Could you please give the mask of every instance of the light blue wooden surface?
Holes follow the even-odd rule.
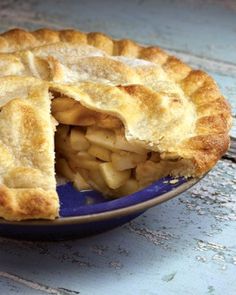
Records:
[[[96,295],[116,294],[133,295],[209,294],[213,295],[236,294],[236,235],[236,164],[224,159],[206,178],[188,192],[166,203],[151,209],[131,223],[110,232],[81,240],[56,243],[34,242],[22,242],[0,238],[0,294],[50,294],[67,295],[71,294]],[[236,113],[236,1],[195,1],[191,0],[179,1],[105,1],[96,1],[0,1],[0,30],[4,31],[12,27],[18,26],[32,29],[45,26],[59,28],[72,27],[87,31],[102,31],[119,38],[128,37],[147,44],[157,44],[192,64],[206,70],[214,76],[221,88],[232,104],[234,117]]]

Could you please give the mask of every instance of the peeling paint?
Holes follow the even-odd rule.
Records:
[[[184,294],[191,293],[193,289],[199,294],[221,294],[221,286],[225,286],[224,292],[228,294],[236,294],[235,277],[236,256],[235,233],[236,207],[236,177],[235,170],[236,164],[223,160],[197,185],[177,198],[150,210],[143,216],[117,230],[95,237],[82,240],[53,243],[19,241],[0,238],[0,279],[7,282],[12,293],[17,293],[20,286],[25,288],[25,294],[39,293],[64,295],[91,294],[92,285],[99,295],[107,293],[109,287],[114,294],[123,294],[127,289],[128,294],[140,294],[143,287],[143,294],[175,294],[178,289]],[[236,7],[234,1],[206,0],[165,1],[155,10],[155,1],[148,0],[126,1],[69,1],[65,4],[61,0],[48,1],[46,7],[43,1],[30,0],[26,1],[0,0],[1,32],[16,26],[32,29],[43,27],[61,28],[72,27],[88,31],[104,31],[116,37],[133,38],[147,44],[157,44],[195,67],[199,67],[210,72],[215,76],[225,95],[229,97],[235,114],[236,82],[235,41],[236,31],[232,32],[233,22],[228,22]],[[217,18],[211,12],[220,8],[221,17]],[[212,34],[214,30],[213,23],[217,29],[217,35]],[[197,11],[197,17],[192,17],[193,11]],[[207,21],[203,16],[205,10],[207,14]],[[198,280],[203,274],[205,281]],[[231,132],[236,135],[236,126]],[[53,286],[44,282],[53,281]],[[225,8],[229,13],[225,22],[226,16]],[[169,17],[172,10],[174,17]],[[1,285],[1,293],[5,293]]]
[[[168,274],[162,277],[162,280],[166,282],[168,282],[172,281],[175,277],[177,272],[173,272],[173,273]]]
[[[0,271],[0,277],[8,279],[19,284],[23,285],[36,291],[41,291],[47,293],[45,294],[58,295],[70,295],[79,294],[79,292],[63,288],[53,288],[43,284],[31,281],[32,280],[25,279],[17,275],[12,274],[7,272],[4,272]]]
[[[141,227],[135,222],[131,222],[126,227],[128,230],[138,235],[143,237],[150,242],[157,246],[161,246],[167,249],[168,248],[169,248],[168,242],[171,238],[172,239],[176,238],[176,236],[166,231],[160,230],[153,230],[149,229],[146,227]]]

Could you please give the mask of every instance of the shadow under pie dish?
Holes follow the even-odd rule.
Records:
[[[3,33],[0,38],[0,107],[0,150],[1,181],[0,194],[0,216],[7,220],[14,221],[29,219],[54,219],[59,216],[59,201],[56,189],[55,166],[57,172],[71,181],[78,190],[91,189],[102,192],[108,200],[132,194],[167,176],[199,178],[213,167],[228,148],[229,140],[228,132],[231,124],[230,108],[212,78],[202,71],[193,70],[187,65],[156,47],[142,47],[129,40],[116,41],[100,33],[91,33],[87,34],[71,30],[59,31],[41,30],[30,33],[19,29]]]

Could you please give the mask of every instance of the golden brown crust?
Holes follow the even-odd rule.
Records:
[[[33,219],[43,218],[52,219],[58,216],[59,205],[54,172],[54,127],[51,120],[50,109],[50,101],[47,83],[32,78],[12,77],[8,77],[0,78],[0,108],[1,106],[0,118],[0,216],[6,219],[12,220]]]
[[[186,156],[191,158],[195,166],[195,171],[196,175],[201,175],[211,169],[220,158],[226,151],[228,147],[230,142],[229,137],[227,133],[223,132],[224,133],[208,134],[198,135],[189,139],[189,140],[185,142],[185,150]]]
[[[193,70],[187,65],[176,58],[169,55],[158,47],[143,47],[130,40],[114,40],[102,33],[88,33],[88,34],[73,30],[68,30],[56,31],[45,29],[29,32],[23,30],[15,29],[0,35],[0,52],[12,52],[24,49],[30,49],[38,46],[60,42],[69,42],[75,44],[84,44],[91,45],[104,51],[108,54],[117,56],[121,55],[134,58],[138,58],[150,61],[160,66],[172,81],[181,87],[185,95],[195,106],[197,115],[196,122],[196,128],[194,134],[183,142],[180,148],[183,156],[194,164],[195,170],[194,175],[201,175],[213,167],[216,162],[224,153],[228,149],[229,140],[228,131],[231,125],[231,119],[230,108],[227,102],[220,92],[215,82],[209,75],[202,71],[198,70]],[[131,92],[136,95],[135,88],[127,88],[122,91]],[[54,63],[53,67],[59,67],[59,65]],[[60,68],[57,68],[57,72],[60,73]],[[148,91],[142,88],[141,91]]]
[[[181,61],[175,57],[172,56],[168,57],[168,58],[163,66],[164,70],[167,72],[169,77],[173,80],[177,82],[181,81],[182,80],[190,73],[191,69],[188,65],[185,64]]]
[[[7,52],[21,49],[30,48],[45,44],[55,43],[59,41],[76,43],[77,44],[88,44],[96,47],[112,55],[121,55],[143,59],[156,63],[162,66],[171,78],[180,85],[186,95],[188,95],[197,107],[199,121],[197,124],[197,134],[207,136],[212,133],[212,122],[215,121],[214,126],[214,132],[222,141],[226,140],[221,135],[224,129],[224,134],[228,134],[228,131],[231,124],[231,120],[230,107],[222,95],[213,79],[204,72],[199,70],[193,70],[188,66],[175,57],[170,56],[158,47],[144,47],[139,45],[133,41],[129,40],[114,40],[108,36],[102,33],[85,33],[74,30],[64,30],[58,31],[47,29],[42,29],[30,32],[19,29],[14,29],[1,35],[0,44],[0,52]],[[204,130],[202,126],[204,121],[206,124]],[[209,169],[214,165],[211,162]],[[226,147],[222,154],[227,148],[227,141],[225,145]],[[222,121],[222,115],[226,119]]]
[[[8,220],[18,221],[28,219],[54,219],[59,213],[59,206],[57,193],[53,190],[49,191],[44,190],[40,188],[24,189],[11,189],[4,185],[0,185],[0,216]]]

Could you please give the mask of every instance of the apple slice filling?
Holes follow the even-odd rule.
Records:
[[[55,139],[56,153],[56,171],[71,181],[78,190],[94,189],[100,191],[107,196],[116,197],[126,195],[135,192],[156,180],[168,174],[160,154],[143,148],[137,144],[131,143],[126,140],[123,124],[120,120],[113,116],[107,115],[88,109],[75,100],[64,96],[55,98],[52,100],[52,113],[54,117],[59,123],[56,133]]]

